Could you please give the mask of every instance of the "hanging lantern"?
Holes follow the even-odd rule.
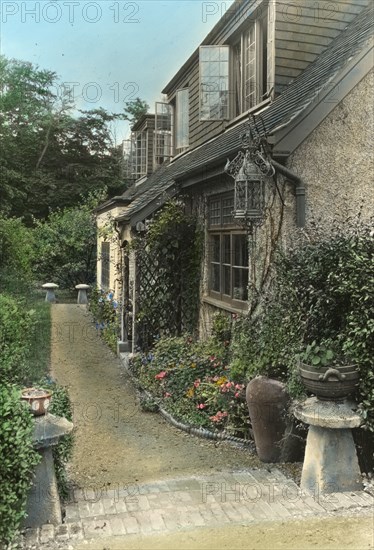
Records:
[[[235,178],[234,208],[233,215],[236,220],[241,220],[254,223],[258,223],[262,221],[264,217],[265,205],[265,181],[263,175],[247,153],[244,157],[242,164]]]
[[[250,230],[262,224],[265,218],[266,209],[265,204],[265,189],[266,181],[273,177],[275,171],[272,165],[266,140],[266,132],[263,127],[264,138],[260,130],[253,116],[253,122],[247,125],[240,137],[242,142],[243,148],[232,161],[228,159],[225,168],[226,173],[234,179],[234,205],[233,216],[236,221],[241,224],[245,224]]]

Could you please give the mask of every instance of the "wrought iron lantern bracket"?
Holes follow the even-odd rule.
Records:
[[[242,149],[232,161],[228,160],[225,169],[226,173],[235,180],[234,210],[233,213],[234,219],[239,223],[246,226],[250,231],[254,227],[262,224],[265,218],[265,193],[266,179],[274,176],[275,170],[271,163],[267,145],[266,134],[263,137],[253,116],[253,123],[248,122],[244,131],[241,135]]]

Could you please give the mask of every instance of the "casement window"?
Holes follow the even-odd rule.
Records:
[[[148,140],[148,135],[146,131],[140,131],[138,132],[133,132],[132,137],[131,150],[132,148],[131,156],[133,173],[133,177],[135,180],[139,179],[147,174],[147,162]]]
[[[175,143],[176,153],[179,153],[188,148],[189,144],[189,88],[184,88],[177,91],[176,95],[175,106]]]
[[[200,46],[200,120],[218,120],[227,119],[238,116],[259,104],[270,95],[274,82],[274,28],[275,22],[274,9],[274,2],[270,2],[265,14],[257,19],[249,22],[237,41],[231,45]]]
[[[230,50],[229,46],[200,46],[199,52],[200,68],[200,120],[216,120],[229,118],[229,64]]]
[[[233,48],[233,83],[234,95],[233,115],[237,116],[251,109],[270,96],[274,82],[274,3],[271,2],[265,15],[251,23],[247,29],[243,32],[239,40]]]
[[[102,289],[109,289],[110,275],[110,242],[102,242],[101,245],[101,285]]]
[[[234,203],[233,193],[212,197],[209,202],[208,234],[209,242],[209,295],[213,298],[230,304],[241,309],[245,309],[248,298],[249,259],[248,252],[248,242],[246,234],[235,225],[232,214]]]
[[[161,102],[156,102],[155,107],[155,122],[154,145],[154,168],[156,168],[171,157],[173,153],[172,148],[172,105]]]

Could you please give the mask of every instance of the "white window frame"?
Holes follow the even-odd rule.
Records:
[[[155,169],[173,156],[172,138],[173,132],[173,120],[172,111],[173,113],[172,105],[164,102],[155,102],[155,120],[154,143],[154,153],[153,161]]]
[[[199,121],[228,120],[230,116],[230,45],[214,45],[200,46],[199,51]],[[212,90],[207,90],[203,91],[203,85],[207,86],[207,84],[203,82],[204,77],[202,69],[203,63],[216,63],[220,65],[222,63],[227,63],[227,74],[221,73],[221,69],[219,66],[217,74],[212,76],[212,79],[215,75],[219,82],[218,89]],[[217,108],[222,110],[222,114],[217,113],[218,116],[214,116],[210,112],[209,115],[203,114],[204,94],[208,97],[212,94],[220,94],[224,92],[222,97],[227,96],[221,106],[217,102]],[[220,49],[219,57],[221,54],[221,50],[225,50],[227,60],[207,61],[202,60],[202,51],[206,51],[209,49]],[[226,86],[221,90],[221,84],[224,80],[226,78]]]

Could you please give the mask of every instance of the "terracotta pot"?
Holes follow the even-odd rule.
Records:
[[[40,416],[46,414],[48,408],[50,404],[52,393],[51,391],[46,390],[39,388],[24,388],[21,393],[21,399],[27,402],[29,406],[31,413],[35,416]]]
[[[291,400],[284,383],[260,375],[249,382],[246,392],[246,397],[257,453],[262,462],[292,462],[301,460],[304,448],[303,438],[297,431],[296,424],[288,414]]]
[[[300,376],[304,386],[320,400],[330,400],[334,401],[343,400],[356,390],[359,380],[359,373],[356,366],[351,365],[347,366],[321,367],[318,368],[307,364],[301,363],[299,367]]]

